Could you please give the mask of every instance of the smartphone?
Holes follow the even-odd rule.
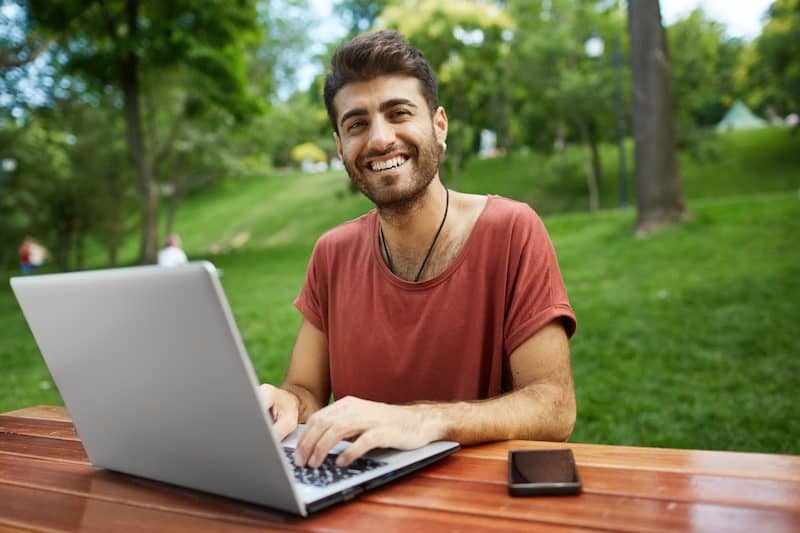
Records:
[[[509,451],[509,493],[514,496],[575,494],[581,492],[581,484],[571,449],[548,449],[546,450],[523,450]]]

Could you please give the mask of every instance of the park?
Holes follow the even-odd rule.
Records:
[[[747,39],[732,36],[699,8],[662,27],[657,1],[651,19],[622,2],[565,1],[449,2],[333,1],[343,30],[334,42],[314,42],[312,2],[268,2],[150,4],[135,2],[4,2],[0,8],[0,28],[17,28],[0,39],[0,397],[0,412],[64,404],[8,283],[21,273],[17,248],[32,235],[48,250],[47,260],[32,275],[152,264],[168,235],[179,235],[188,260],[214,263],[259,381],[278,385],[284,378],[302,316],[294,307],[317,239],[331,228],[369,212],[375,206],[352,185],[340,163],[321,95],[327,57],[345,39],[373,29],[397,29],[423,51],[435,72],[450,127],[440,175],[448,189],[482,195],[498,195],[529,204],[542,219],[551,238],[578,326],[570,345],[578,417],[568,443],[796,456],[800,454],[800,341],[797,336],[800,305],[800,1],[776,0],[763,15],[760,35]],[[787,502],[772,505],[796,517],[799,478],[784,478]],[[669,61],[658,68],[646,51],[666,50]],[[124,21],[125,6],[137,6],[139,26]],[[642,133],[646,127],[659,129],[655,139]],[[773,516],[776,531],[788,524]],[[307,87],[298,85],[311,68]]]

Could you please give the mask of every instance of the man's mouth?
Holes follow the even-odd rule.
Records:
[[[384,161],[373,161],[368,165],[371,170],[377,172],[394,169],[400,167],[410,159],[407,156],[399,155]]]

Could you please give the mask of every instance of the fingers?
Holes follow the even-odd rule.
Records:
[[[319,467],[325,459],[330,450],[341,440],[347,437],[352,430],[334,422],[336,417],[332,415],[333,405],[316,413],[308,419],[305,429],[298,442],[294,457],[296,465],[315,468]]]
[[[373,449],[386,446],[382,438],[382,432],[375,430],[365,432],[342,452],[338,457],[335,464],[340,467],[346,467],[365,454]]]
[[[340,441],[360,434],[365,428],[361,427],[357,417],[352,416],[350,403],[346,399],[327,407],[315,413],[307,420],[304,432],[300,437],[294,454],[295,462],[298,466],[307,466],[315,468],[321,465],[332,448]]]
[[[259,387],[259,392],[264,402],[265,406],[270,413],[274,423],[274,428],[279,439],[282,440],[296,428],[298,420],[298,406],[292,393],[268,384],[264,384]]]

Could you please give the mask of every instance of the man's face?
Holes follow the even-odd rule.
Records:
[[[420,82],[415,78],[407,76],[381,76],[368,81],[347,84],[338,91],[333,101],[337,114],[338,133],[335,137],[339,154],[353,183],[379,208],[402,208],[414,203],[437,174],[442,152],[441,144],[447,134],[447,119],[443,108],[438,108],[432,117],[420,89]]]

